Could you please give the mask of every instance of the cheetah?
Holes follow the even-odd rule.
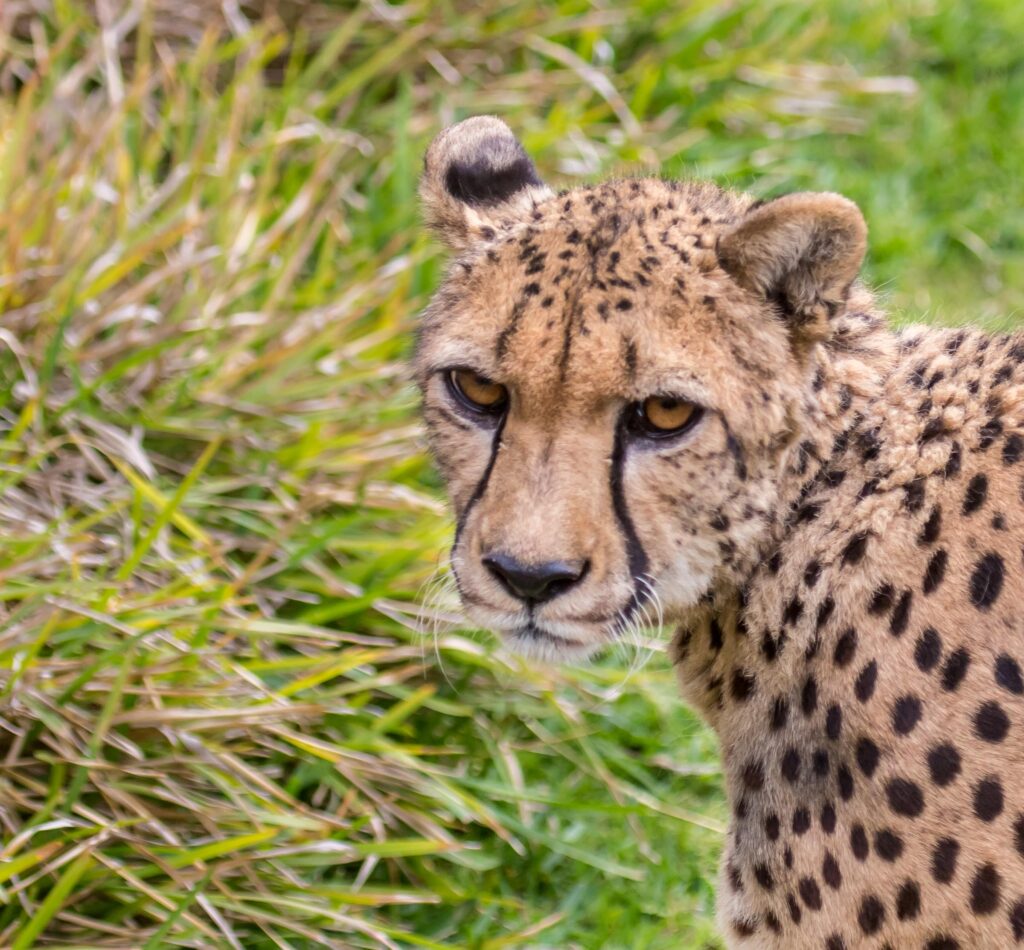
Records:
[[[656,605],[676,628],[670,649],[684,696],[718,734],[731,813],[718,884],[718,924],[729,948],[1002,948],[1024,943],[1024,599],[1024,334],[989,335],[973,329],[889,328],[872,293],[858,278],[866,248],[867,227],[857,205],[834,193],[796,193],[764,202],[705,183],[648,179],[616,180],[557,193],[547,186],[509,127],[494,117],[475,117],[441,132],[426,154],[420,192],[427,222],[454,253],[442,283],[421,318],[414,360],[428,439],[457,516],[451,563],[469,617],[540,660],[581,660],[619,637]]]

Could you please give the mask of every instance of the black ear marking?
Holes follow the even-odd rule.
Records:
[[[505,123],[493,116],[475,116],[445,129],[432,142],[425,156],[420,191],[426,223],[452,248],[461,251],[480,241],[492,241],[497,233],[507,231],[517,223],[540,219],[539,205],[554,196],[554,192],[544,184],[525,150]]]
[[[520,144],[506,137],[490,136],[477,143],[475,153],[468,159],[455,159],[445,173],[445,186],[450,195],[456,199],[472,206],[490,206],[502,203],[513,195],[529,186],[539,186],[543,184],[534,165]]]

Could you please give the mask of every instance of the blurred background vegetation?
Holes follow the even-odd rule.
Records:
[[[415,191],[421,152],[439,127],[473,113],[499,113],[517,130],[549,180],[566,187],[610,174],[701,175],[766,195],[797,189],[836,189],[862,204],[873,234],[867,277],[884,292],[895,319],[1009,325],[1024,300],[1021,144],[1024,125],[1024,6],[1015,0],[821,0],[630,0],[248,3],[243,0],[5,0],[0,7],[0,945],[7,947],[440,947],[665,948],[718,946],[712,927],[715,864],[726,814],[713,737],[678,701],[666,657],[614,656],[589,669],[540,670],[503,655],[436,604],[425,606],[451,530],[437,481],[423,453],[404,362],[416,314],[437,282],[443,260],[419,227]]]

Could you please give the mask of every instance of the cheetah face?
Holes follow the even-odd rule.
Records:
[[[457,521],[451,562],[463,603],[473,620],[502,634],[515,648],[549,658],[579,658],[640,626],[671,619],[757,560],[776,508],[779,468],[786,450],[798,436],[793,419],[813,376],[813,355],[859,266],[864,244],[864,225],[857,208],[838,196],[794,195],[754,209],[751,199],[707,185],[644,180],[622,181],[556,195],[543,185],[525,152],[502,122],[482,116],[443,132],[428,151],[421,190],[428,220],[458,254],[423,317],[415,360],[431,447],[448,486]]]

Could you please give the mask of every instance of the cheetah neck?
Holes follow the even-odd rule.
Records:
[[[833,458],[874,413],[874,408],[897,361],[900,345],[898,335],[888,328],[883,314],[875,307],[872,294],[859,287],[852,293],[848,310],[834,320],[834,332],[828,343],[819,347],[808,374],[808,383],[794,412],[793,437],[780,457],[779,498],[765,548],[759,554],[769,556],[784,540],[810,494],[827,482]]]
[[[833,337],[815,353],[803,396],[793,407],[792,437],[781,451],[778,464],[777,503],[768,530],[746,564],[720,578],[705,599],[685,616],[677,629],[671,651],[686,698],[715,726],[724,686],[723,655],[728,654],[730,641],[747,636],[747,594],[756,577],[771,569],[772,562],[794,526],[813,513],[811,497],[828,486],[835,473],[831,463],[852,437],[869,443],[873,435],[866,424],[897,361],[900,348],[899,336],[888,328],[869,291],[855,287],[847,311],[835,318]],[[765,648],[772,650],[770,639]]]

